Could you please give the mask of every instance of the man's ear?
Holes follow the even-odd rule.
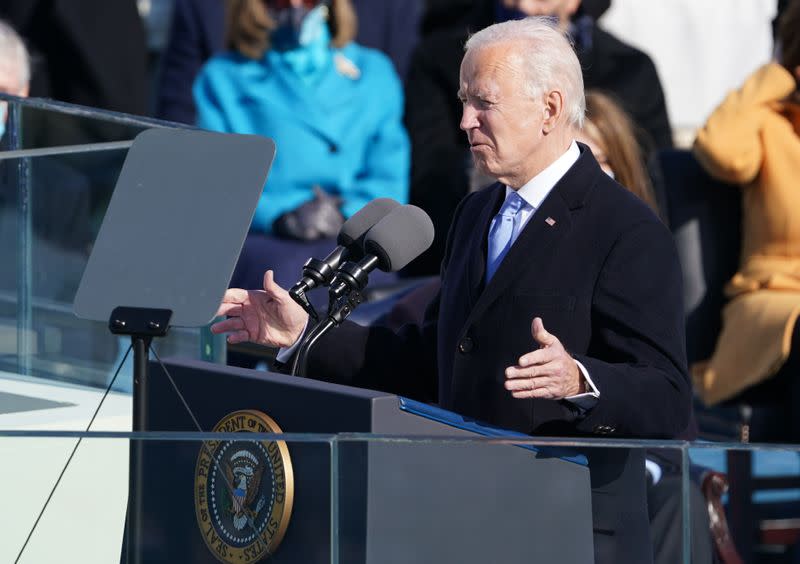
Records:
[[[559,121],[564,111],[564,98],[562,93],[557,90],[552,90],[545,95],[544,102],[544,117],[542,127],[542,131],[546,134],[551,132]]]

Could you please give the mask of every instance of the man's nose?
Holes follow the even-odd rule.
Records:
[[[460,128],[464,131],[478,127],[477,113],[473,107],[468,104],[464,104],[462,112],[462,116],[460,124]]]

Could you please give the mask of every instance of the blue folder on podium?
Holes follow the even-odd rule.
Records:
[[[210,431],[233,413],[244,411],[268,416],[285,433],[319,433],[337,437],[335,441],[287,441],[286,448],[291,461],[292,508],[283,523],[282,540],[269,551],[267,562],[308,564],[336,562],[352,564],[534,563],[584,564],[593,560],[590,482],[586,458],[567,449],[482,440],[486,437],[513,439],[527,436],[466,419],[454,413],[391,394],[317,381],[190,360],[167,359],[166,367],[204,431]],[[204,464],[199,442],[148,442],[143,455],[143,513],[144,539],[156,534],[160,542],[142,548],[142,561],[252,561],[214,555],[216,535],[197,508],[197,472]],[[151,431],[192,431],[196,428],[158,363],[151,362],[147,420]],[[224,456],[210,453],[202,473],[223,475]],[[222,537],[219,542],[235,545],[224,549],[230,555],[243,545]],[[215,452],[225,451],[220,440]]]
[[[517,438],[531,440],[530,436],[523,433],[512,431],[467,418],[453,412],[428,404],[402,397],[398,397],[400,410],[436,421],[451,427],[467,431],[483,437],[499,439],[510,439]],[[539,453],[543,453],[582,465],[587,467],[588,461],[585,455],[577,453],[568,448],[552,447],[539,447],[529,444],[518,444],[515,445]]]

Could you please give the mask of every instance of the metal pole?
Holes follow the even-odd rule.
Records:
[[[142,549],[143,545],[142,526],[143,505],[141,493],[144,475],[143,468],[143,441],[139,439],[132,442],[130,448],[129,498],[128,503],[127,564],[140,564],[142,560]],[[146,409],[146,403],[148,380],[148,370],[149,348],[152,337],[137,335],[132,335],[133,359],[133,422],[132,431],[137,432],[147,430]]]

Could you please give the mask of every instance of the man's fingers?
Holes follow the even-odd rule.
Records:
[[[227,338],[227,342],[231,344],[241,343],[242,342],[246,342],[250,340],[250,334],[245,330],[241,330],[231,333]]]
[[[239,317],[231,317],[231,318],[223,320],[213,324],[210,328],[213,334],[227,333],[244,329],[244,321]]]
[[[532,323],[532,336],[541,346],[550,346],[559,342],[555,336],[546,331],[541,318],[535,317]]]
[[[537,373],[537,367],[535,366],[523,367],[518,365],[516,366],[510,366],[505,369],[505,375],[506,379],[523,379],[528,378],[535,377]]]
[[[544,364],[549,362],[555,359],[558,353],[551,348],[543,348],[527,353],[518,359],[518,366],[525,367]]]
[[[511,394],[514,399],[533,399],[537,398],[542,399],[557,399],[559,395],[547,387],[543,386],[530,390],[526,390],[512,391]]]
[[[224,294],[222,302],[224,303],[228,302],[233,303],[244,303],[248,299],[249,295],[249,291],[244,289],[238,288],[228,288]]]
[[[219,317],[229,315],[240,315],[242,311],[242,305],[238,303],[223,302],[220,306],[216,313],[216,317]]]
[[[274,281],[274,274],[272,270],[267,270],[264,275],[264,280],[263,284],[264,290],[270,297],[278,299],[282,298],[285,293],[284,289]]]
[[[540,388],[541,386],[536,382],[537,378],[525,378],[523,379],[507,379],[504,384],[505,389],[511,391],[520,391],[533,390],[538,384]]]
[[[557,379],[549,377],[536,377],[536,378],[513,380],[507,380],[504,385],[506,390],[510,391],[513,398],[552,398],[557,397]]]

